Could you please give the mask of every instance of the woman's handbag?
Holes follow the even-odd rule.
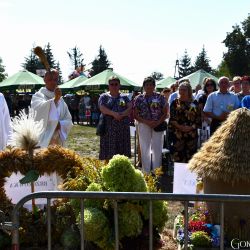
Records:
[[[167,127],[168,125],[166,121],[163,121],[163,122],[159,124],[159,125],[154,128],[154,131],[159,132],[161,132],[167,130]]]
[[[106,132],[105,126],[106,127],[105,117],[102,113],[99,118],[99,121],[96,128],[96,135],[100,136],[104,136]]]

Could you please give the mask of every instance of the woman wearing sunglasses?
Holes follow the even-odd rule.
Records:
[[[99,98],[98,102],[99,108],[101,112],[104,116],[105,122],[105,134],[100,136],[100,146],[99,159],[107,161],[117,154],[125,155],[126,156],[131,157],[130,131],[129,122],[130,122],[129,117],[132,108],[132,104],[127,96],[120,93],[120,80],[117,76],[112,76],[109,80],[109,92],[102,94]]]

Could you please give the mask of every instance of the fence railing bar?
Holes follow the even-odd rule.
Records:
[[[153,211],[152,204],[152,200],[150,200],[149,203],[149,249],[152,250],[153,250]]]
[[[51,200],[49,197],[47,200],[47,226],[48,242],[48,250],[49,250],[53,249],[51,247]]]
[[[185,201],[184,204],[184,249],[187,250],[188,248],[188,219],[189,221],[188,214],[188,202],[190,201]]]
[[[223,250],[224,248],[224,204],[222,201],[220,204],[220,250]]]
[[[184,202],[185,206],[187,206],[187,209],[185,209],[185,214],[188,213],[188,205],[188,201],[197,201],[216,202],[221,204],[220,211],[221,216],[220,219],[220,226],[221,234],[220,245],[220,249],[223,249],[224,245],[224,204],[231,202],[250,202],[250,195],[242,195],[220,194],[183,194],[161,193],[149,193],[145,192],[141,193],[137,192],[96,192],[74,191],[43,191],[41,192],[36,192],[28,195],[21,199],[15,206],[12,213],[12,223],[13,227],[12,234],[12,250],[19,250],[19,233],[18,229],[20,225],[19,224],[19,209],[28,201],[34,199],[43,198],[47,199],[48,233],[48,249],[51,250],[51,217],[50,208],[51,199],[61,198],[65,198],[88,199],[106,199],[115,200],[115,206],[114,213],[115,225],[116,249],[119,249],[119,240],[118,219],[117,200],[147,200],[153,202],[153,200],[158,200],[179,201]],[[184,217],[187,219],[188,218],[188,214]]]
[[[119,231],[118,216],[118,207],[117,202],[118,201],[114,200],[114,218],[115,234],[115,250],[119,250]]]
[[[81,250],[84,250],[84,201],[81,197],[80,201],[81,213],[81,223],[80,228],[81,244]]]

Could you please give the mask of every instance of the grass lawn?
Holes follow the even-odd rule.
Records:
[[[99,143],[100,137],[95,135],[96,128],[94,127],[88,126],[74,125],[72,129],[66,142],[66,147],[73,150],[77,153],[82,156],[87,156],[91,157],[98,158],[99,152]]]

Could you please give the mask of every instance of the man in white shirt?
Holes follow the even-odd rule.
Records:
[[[12,134],[11,121],[9,113],[9,110],[5,99],[2,93],[0,93],[0,150],[3,150],[11,139]]]
[[[63,145],[72,127],[72,121],[70,113],[67,106],[62,97],[62,93],[60,89],[57,85],[58,81],[58,70],[52,69],[47,71],[44,77],[45,87],[43,87],[36,93],[32,97],[31,104],[31,108],[37,112],[36,115],[35,120],[43,120],[44,132],[40,136],[40,140],[39,147],[47,147],[54,144]]]

